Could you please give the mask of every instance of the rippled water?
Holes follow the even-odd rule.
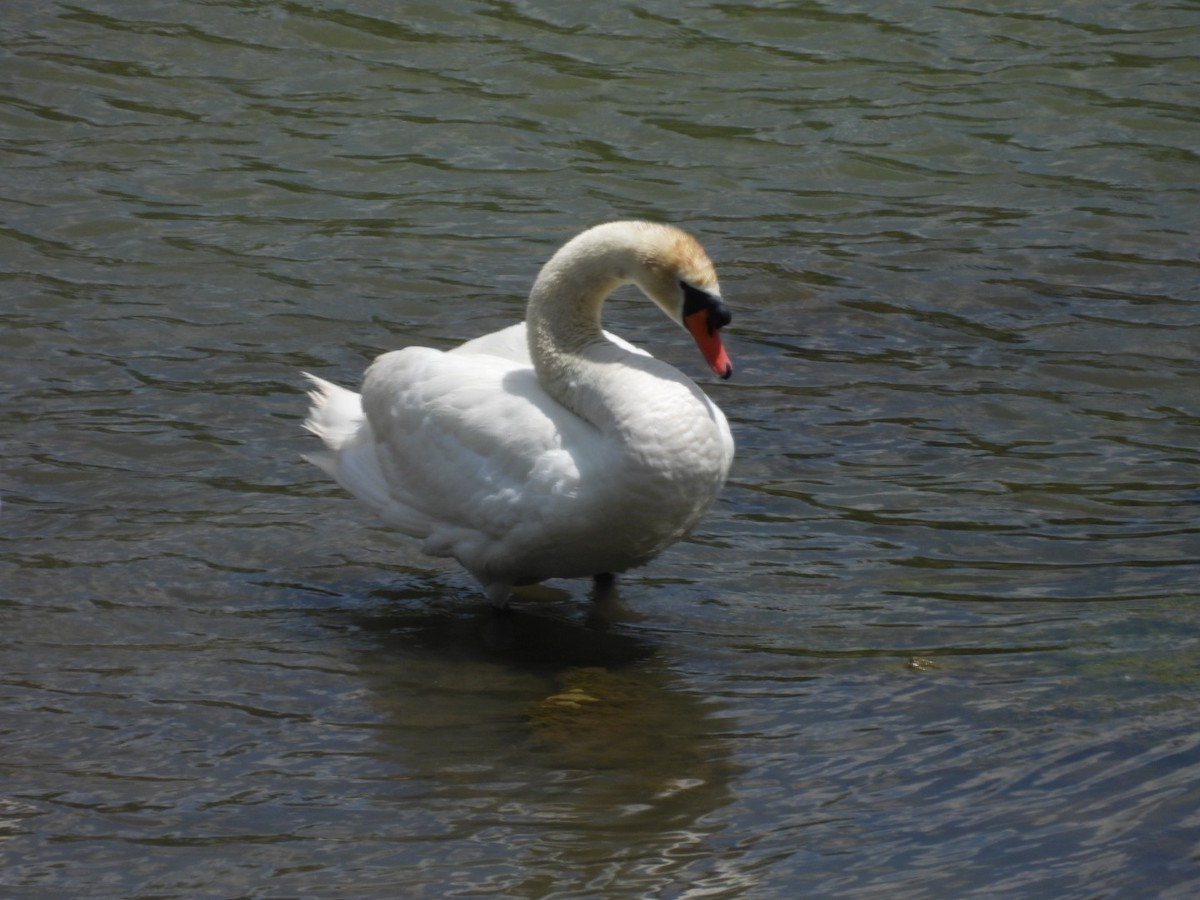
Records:
[[[1200,159],[1200,8],[1189,2],[680,4],[139,2],[15,3],[0,22],[3,168],[2,343],[0,882],[5,896],[728,897],[1195,896],[1200,890],[1200,363]],[[416,342],[443,347],[517,320],[535,270],[560,241],[588,224],[624,215],[666,219],[697,233],[717,262],[735,318],[727,336],[736,379],[716,385],[679,333],[630,293],[610,304],[608,325],[693,373],[731,416],[740,452],[726,494],[695,536],[594,602],[582,581],[531,589],[510,618],[490,615],[468,577],[399,541],[304,462],[302,368],[351,384],[376,352]],[[603,716],[559,716],[554,698],[580,684],[605,700]]]

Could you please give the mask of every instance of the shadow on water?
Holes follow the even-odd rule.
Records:
[[[424,806],[442,829],[477,828],[487,820],[490,841],[510,855],[504,866],[555,857],[563,869],[594,877],[613,854],[632,854],[658,887],[673,882],[685,860],[705,851],[704,819],[730,803],[736,771],[726,737],[730,730],[719,706],[689,690],[660,645],[637,629],[636,616],[621,601],[619,589],[595,591],[587,602],[547,585],[524,591],[509,612],[497,613],[476,597],[453,596],[435,584],[370,591],[365,602],[317,612],[317,619],[353,643],[351,658],[381,720],[374,731],[382,754],[405,771],[395,798],[411,814],[414,802]],[[530,883],[514,893],[538,893]]]
[[[531,674],[553,674],[569,667],[623,668],[651,660],[659,650],[650,640],[624,627],[636,616],[624,605],[617,587],[594,587],[586,604],[568,591],[542,585],[524,589],[509,609],[497,613],[479,594],[449,596],[435,584],[405,589],[392,588],[371,590],[369,607],[351,614],[353,627],[399,657],[432,654],[445,660],[496,665]]]

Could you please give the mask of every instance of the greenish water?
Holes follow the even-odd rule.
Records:
[[[1200,888],[1200,259],[1200,6],[1190,2],[685,4],[114,2],[15,4],[0,25],[0,246],[0,886],[7,897],[1194,897]],[[715,260],[735,319],[726,337],[737,375],[716,384],[676,328],[630,293],[609,304],[607,326],[689,371],[730,415],[740,454],[721,502],[693,537],[593,602],[586,582],[558,582],[526,592],[512,617],[492,617],[465,574],[415,552],[304,463],[302,368],[351,385],[374,354],[411,343],[445,347],[518,320],[536,268],[568,236],[596,221],[635,215],[674,222],[697,234]],[[604,718],[570,713],[569,692],[590,691]]]

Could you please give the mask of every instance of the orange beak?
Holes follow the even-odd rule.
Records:
[[[710,325],[709,309],[702,309],[684,317],[684,323],[714,373],[722,379],[728,379],[732,375],[733,366],[723,346],[718,330]]]

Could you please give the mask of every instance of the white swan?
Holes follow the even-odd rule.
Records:
[[[680,371],[601,329],[600,314],[605,299],[618,286],[633,282],[672,319],[690,331],[715,374],[728,379],[733,369],[716,330],[730,322],[711,262],[695,239],[673,227],[647,222],[614,222],[591,228],[567,243],[543,267],[531,291],[525,322],[470,341],[448,352],[412,347],[380,355],[366,371],[361,396],[315,376],[307,428],[323,439],[329,451],[307,457],[403,533],[422,540],[426,554],[456,558],[480,583],[494,606],[506,607],[511,587],[552,578],[609,574],[644,564],[687,533],[713,503],[733,459],[733,440],[724,414]]]

